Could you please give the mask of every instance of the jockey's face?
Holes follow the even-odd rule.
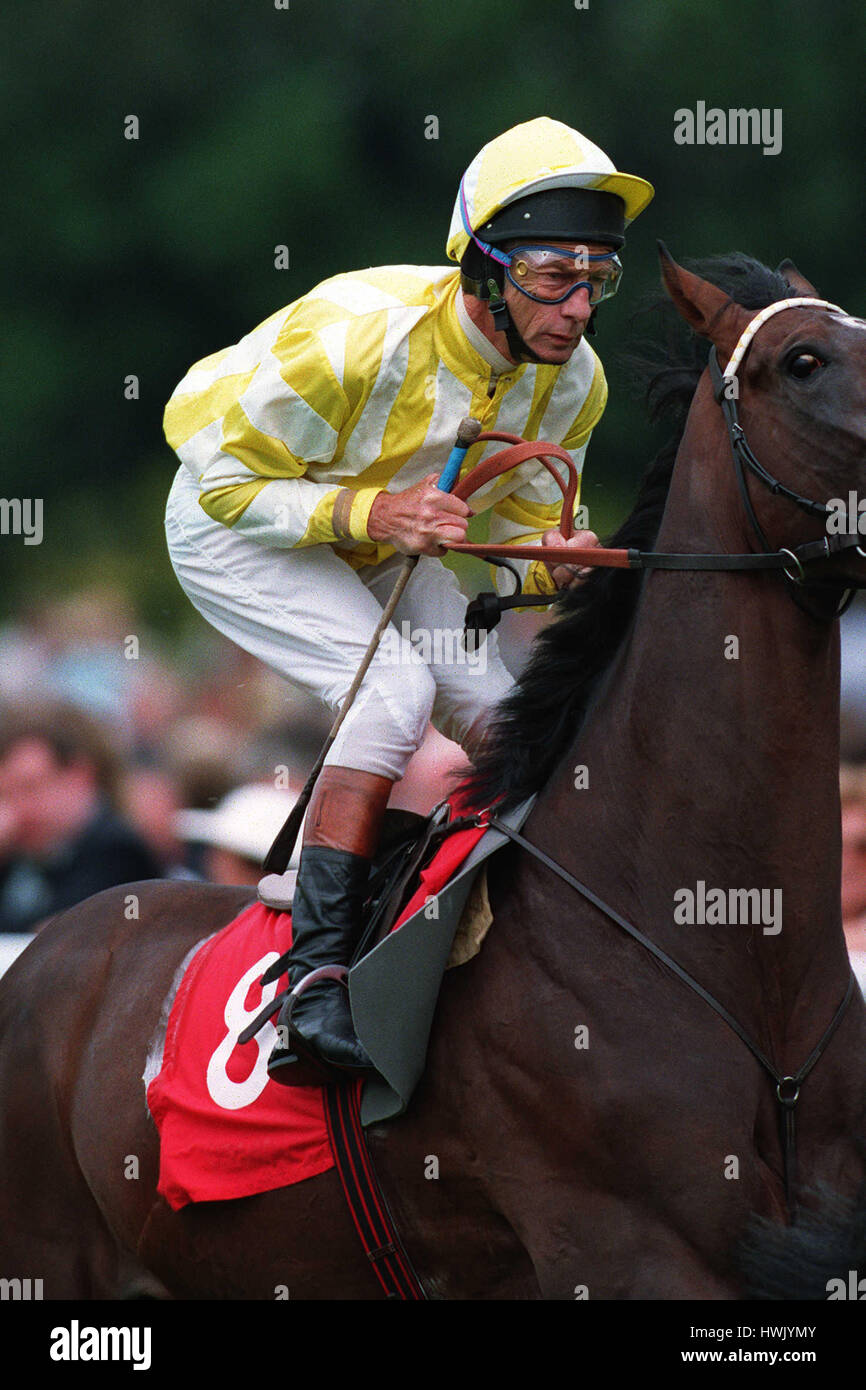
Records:
[[[560,364],[569,360],[587,328],[593,309],[589,301],[589,289],[582,287],[560,303],[542,303],[530,298],[505,279],[504,297],[516,329],[536,358],[545,363]],[[592,255],[611,251],[612,247],[596,243],[586,243],[586,250]],[[574,246],[575,242],[551,241],[550,245]]]

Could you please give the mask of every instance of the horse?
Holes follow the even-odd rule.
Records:
[[[423,1076],[405,1114],[367,1131],[381,1187],[428,1299],[729,1300],[749,1291],[737,1253],[759,1222],[784,1235],[801,1212],[820,1222],[821,1192],[853,1203],[866,1175],[866,1006],[854,992],[841,924],[837,599],[866,576],[855,545],[818,559],[827,519],[790,499],[845,497],[865,480],[866,323],[827,308],[789,262],[777,273],[741,255],[720,259],[701,276],[662,254],[662,280],[688,340],[651,367],[649,405],[675,420],[675,437],[648,469],[634,509],[609,544],[690,555],[783,555],[785,569],[595,569],[582,586],[564,592],[512,693],[500,708],[467,790],[501,809],[538,794],[520,841],[497,854],[488,873],[493,924],[476,958],[444,976]],[[149,1045],[180,962],[250,901],[246,889],[161,882],[134,885],[139,917],[127,920],[128,886],[102,893],[56,918],[14,964],[0,984],[0,1267],[5,1277],[40,1276],[46,1298],[123,1298],[150,1275],[175,1299],[269,1299],[280,1286],[294,1299],[371,1300],[384,1297],[359,1242],[335,1171],[238,1201],[192,1203],[175,1212],[157,1192],[159,1145],[140,1079]],[[728,433],[707,366],[706,339],[726,361],[761,308],[801,297],[761,324],[737,370],[739,425],[776,489],[752,472],[738,485]],[[813,1057],[796,1102],[796,1170],[779,1113],[793,1093],[773,1084],[761,1057],[787,1082]],[[696,911],[721,890],[725,901],[781,904],[781,913]],[[601,895],[601,907],[572,885],[575,879]]]

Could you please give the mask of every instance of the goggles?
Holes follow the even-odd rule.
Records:
[[[591,254],[581,247],[574,249],[540,245],[517,246],[508,253],[499,253],[496,258],[504,265],[507,278],[514,287],[532,299],[544,303],[562,303],[581,288],[588,289],[590,305],[596,305],[616,294],[624,268],[615,252]]]
[[[463,224],[468,235],[480,250],[503,267],[511,284],[527,297],[542,303],[563,303],[581,287],[588,288],[590,305],[596,305],[616,294],[623,268],[616,252],[592,254],[579,245],[572,250],[541,244],[520,245],[510,252],[504,252],[480,238],[472,228],[467,207],[463,180],[461,180],[458,200]]]

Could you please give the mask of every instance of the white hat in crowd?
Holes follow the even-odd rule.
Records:
[[[262,861],[297,800],[298,789],[279,789],[267,784],[254,784],[238,788],[228,793],[213,810],[189,809],[179,812],[175,818],[175,829],[183,840],[216,846],[254,861]],[[297,867],[302,837],[301,830],[289,867]]]

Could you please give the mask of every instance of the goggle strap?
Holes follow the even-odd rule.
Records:
[[[509,255],[497,251],[494,247],[477,236],[470,225],[465,197],[464,183],[466,179],[461,179],[459,194],[459,202],[464,229],[475,244],[489,257],[504,267],[509,267],[511,259]]]
[[[493,320],[495,331],[506,332],[510,322],[510,315],[503,294],[495,280],[491,278],[487,282],[489,307]]]

